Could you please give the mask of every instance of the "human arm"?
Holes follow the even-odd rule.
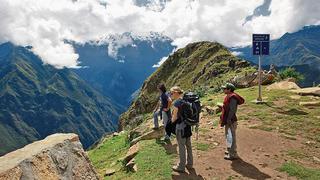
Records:
[[[174,106],[173,108],[172,117],[172,121],[173,123],[177,121],[178,117],[178,108]]]

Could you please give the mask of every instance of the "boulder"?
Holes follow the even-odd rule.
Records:
[[[258,72],[257,72],[250,74],[246,74],[242,76],[237,76],[235,77],[231,80],[229,81],[232,83],[238,88],[243,88],[250,87],[258,85],[259,81],[258,74]],[[273,83],[274,79],[275,79],[275,75],[262,72],[261,75],[261,84],[264,85],[268,85],[272,83]]]
[[[130,143],[131,146],[142,140],[148,140],[160,138],[164,135],[164,126],[160,126],[159,129],[155,130],[151,130],[132,140]]]
[[[312,101],[308,102],[300,102],[299,105],[304,106],[320,106],[320,101]]]
[[[285,80],[280,82],[276,82],[272,84],[267,87],[267,90],[287,90],[296,89],[300,89],[300,88],[295,82],[290,79]]]
[[[1,157],[0,158],[0,180],[31,179],[77,179],[82,180],[95,179],[99,179],[99,178],[92,165],[79,140],[78,135],[70,133],[71,134],[53,134],[42,140],[35,142],[15,151],[9,153]]]
[[[320,96],[320,87],[311,87],[309,88],[305,88],[294,90],[291,91],[302,96]]]
[[[116,170],[114,169],[107,169],[105,172],[105,176],[111,176],[116,173]]]
[[[131,146],[128,151],[126,155],[123,159],[125,163],[128,163],[129,162],[138,154],[139,150],[139,144],[134,144],[136,145]]]
[[[221,108],[218,107],[204,106],[204,110],[210,115],[214,115],[219,113],[220,111],[221,113]]]

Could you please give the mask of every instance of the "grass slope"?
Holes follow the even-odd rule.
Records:
[[[209,91],[213,92],[217,90],[217,87],[224,83],[238,74],[243,74],[246,72],[252,72],[253,70],[249,63],[234,56],[224,47],[220,43],[206,42],[199,42],[197,43],[192,43],[183,48],[177,50],[174,54],[169,56],[167,60],[145,81],[138,97],[132,104],[127,112],[121,115],[120,122],[121,120],[121,127],[130,129],[137,126],[142,123],[142,119],[141,115],[152,111],[157,102],[158,91],[156,87],[160,83],[164,83],[168,88],[178,84],[183,90],[203,91]]]

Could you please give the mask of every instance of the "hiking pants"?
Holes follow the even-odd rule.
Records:
[[[163,123],[165,128],[165,130],[167,126],[169,121],[172,121],[169,119],[168,112],[162,111],[162,115]],[[171,136],[171,132],[166,132],[165,135],[167,135],[169,138]]]
[[[182,170],[184,170],[186,165],[186,152],[187,154],[187,165],[188,165],[192,166],[193,164],[192,145],[191,147],[191,137],[185,138],[182,137],[183,133],[183,130],[178,130],[176,131],[176,135],[179,151],[179,155],[180,161],[178,165],[178,168]]]
[[[154,126],[155,128],[159,128],[159,125],[158,120],[160,111],[159,110],[155,112],[154,112],[153,116],[154,120]]]
[[[232,136],[232,143],[230,148],[227,148],[227,150],[229,154],[230,157],[234,157],[237,156],[237,149],[236,136],[237,122],[235,122],[230,125],[225,125],[225,137],[227,142],[227,137],[229,127],[230,128]]]

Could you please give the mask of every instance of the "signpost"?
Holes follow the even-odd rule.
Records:
[[[261,56],[265,55],[269,55],[269,49],[270,39],[270,35],[268,34],[253,34],[252,37],[252,45],[253,55],[258,55],[259,57],[259,67],[258,71],[259,89],[259,94],[257,100],[257,102],[262,102],[262,96],[261,79]]]

